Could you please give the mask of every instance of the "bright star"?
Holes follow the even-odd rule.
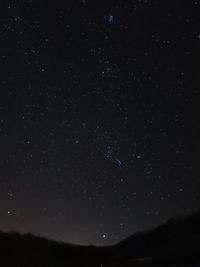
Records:
[[[108,235],[104,234],[102,236],[103,239],[107,238],[107,236]]]
[[[117,164],[120,166],[122,166],[122,161],[118,159],[116,159]]]
[[[109,15],[108,17],[108,21],[109,23],[113,23],[114,19],[114,16],[113,15]]]

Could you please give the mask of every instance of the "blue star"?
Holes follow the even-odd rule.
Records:
[[[113,147],[109,145],[108,145],[106,149],[105,154],[106,158],[111,159],[112,157],[113,151]]]
[[[108,21],[109,23],[113,23],[114,19],[114,16],[113,15],[109,15],[108,17]]]
[[[116,159],[117,164],[120,166],[122,166],[122,161],[118,159]]]

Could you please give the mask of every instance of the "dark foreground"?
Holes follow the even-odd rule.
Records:
[[[200,211],[186,217],[172,219],[155,229],[135,234],[115,245],[107,247],[79,246],[58,242],[35,236],[28,234],[22,235],[15,232],[5,233],[0,231],[0,266],[7,267],[13,266],[26,267],[76,267],[103,267],[154,266],[193,266],[200,266]]]

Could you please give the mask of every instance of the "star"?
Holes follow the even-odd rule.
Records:
[[[121,165],[123,164],[121,160],[117,159],[116,158],[116,162],[119,166],[123,166]]]
[[[107,235],[106,234],[102,234],[101,238],[102,237],[104,239],[108,238],[107,237]]]
[[[113,23],[114,19],[114,16],[113,15],[109,15],[108,17],[108,21],[109,23]]]

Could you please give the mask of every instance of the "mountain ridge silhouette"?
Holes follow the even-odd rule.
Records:
[[[200,264],[200,210],[186,216],[175,217],[169,220],[157,227],[152,229],[136,233],[116,244],[111,246],[104,247],[88,246],[74,245],[63,242],[56,241],[42,237],[34,236],[32,233],[22,234],[13,231],[6,233],[0,230],[0,262],[1,266],[16,266],[23,267],[42,266],[55,267],[68,266],[72,267],[83,266],[93,267],[112,266],[140,266],[165,265],[169,266],[173,264]]]

